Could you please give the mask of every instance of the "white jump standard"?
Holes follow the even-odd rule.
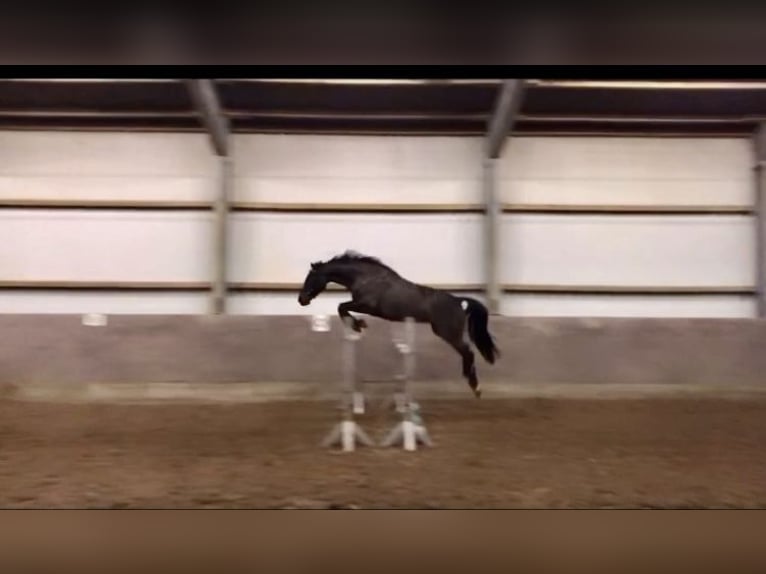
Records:
[[[410,388],[410,384],[415,372],[415,320],[408,316],[399,334],[394,335],[393,340],[403,359],[403,374],[401,378],[402,390],[395,396],[397,411],[402,414],[402,419],[390,432],[382,442],[381,446],[388,447],[401,443],[406,451],[416,451],[418,443],[428,446],[433,446],[424,423],[418,414],[419,406],[412,399]]]
[[[344,321],[343,327],[344,333],[342,352],[342,362],[343,372],[341,408],[343,413],[341,422],[336,425],[322,442],[322,447],[330,447],[340,445],[343,451],[354,451],[357,443],[366,446],[374,446],[374,442],[370,438],[356,421],[354,415],[364,413],[364,402],[362,393],[357,390],[356,361],[356,344],[362,335],[352,330]],[[313,329],[316,330],[329,330],[329,324],[327,329]]]

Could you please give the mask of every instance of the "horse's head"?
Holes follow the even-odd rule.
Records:
[[[301,306],[306,306],[325,289],[328,282],[327,278],[322,269],[321,263],[316,262],[311,264],[311,268],[305,279],[301,290],[298,297],[298,301]]]

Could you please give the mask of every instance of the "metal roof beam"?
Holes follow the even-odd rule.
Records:
[[[328,85],[351,86],[426,86],[430,85],[445,86],[453,85],[476,86],[491,86],[501,84],[500,80],[492,79],[472,79],[468,78],[448,79],[357,79],[353,78],[337,79],[323,78],[315,79],[293,78],[256,78],[252,79],[242,78],[223,78],[218,81],[229,83],[247,83],[280,84]]]
[[[119,84],[138,83],[142,84],[157,83],[178,83],[179,79],[155,78],[140,79],[124,78],[116,78],[112,79],[106,78],[10,78],[0,80],[4,82],[29,83],[90,84]]]
[[[674,81],[664,80],[650,81],[638,80],[634,81],[612,80],[548,80],[530,79],[526,82],[530,87],[551,88],[596,89],[671,90],[766,90],[766,81],[706,81],[702,80]]]
[[[485,144],[486,157],[493,159],[498,158],[520,108],[524,84],[524,80],[504,80],[504,82],[488,124],[488,129]]]
[[[219,98],[212,80],[205,79],[187,81],[191,96],[200,115],[204,126],[210,137],[213,148],[216,154],[223,157],[228,155],[229,122],[224,114]]]

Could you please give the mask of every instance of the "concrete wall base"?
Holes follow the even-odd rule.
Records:
[[[106,326],[85,326],[80,315],[0,315],[0,386],[161,383],[185,384],[232,383],[283,383],[314,383],[333,387],[342,377],[341,359],[342,335],[339,319],[333,318],[330,333],[312,333],[308,316],[109,316]],[[491,317],[490,327],[503,356],[491,367],[477,355],[478,374],[482,385],[536,385],[538,381],[548,384],[692,385],[746,387],[766,386],[766,321],[727,319],[608,319]],[[392,323],[371,319],[366,334],[358,344],[359,378],[370,381],[389,381],[401,368],[400,358],[391,341]],[[416,380],[456,384],[464,394],[459,355],[432,333],[429,325],[418,325]]]
[[[317,383],[219,383],[197,384],[175,383],[99,383],[64,385],[36,385],[6,386],[2,395],[6,399],[28,401],[75,403],[179,403],[198,402],[221,403],[260,403],[278,401],[334,401],[340,398],[336,388]],[[678,398],[766,399],[766,386],[700,385],[560,384],[518,384],[488,383],[484,388],[484,394],[479,401],[505,399],[573,399],[592,400]],[[477,401],[462,382],[417,382],[412,385],[414,400],[450,400]],[[389,385],[367,386],[364,389],[367,400],[381,404],[391,397],[394,387]]]

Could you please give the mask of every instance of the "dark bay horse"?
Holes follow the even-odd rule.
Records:
[[[366,314],[390,321],[404,321],[408,316],[420,323],[430,323],[434,333],[453,347],[462,358],[462,371],[476,397],[481,395],[475,367],[474,354],[464,336],[465,332],[488,363],[493,364],[500,354],[488,329],[489,312],[480,301],[466,297],[457,297],[448,292],[414,283],[406,279],[376,258],[348,251],[331,259],[312,263],[298,298],[300,305],[305,306],[326,289],[327,283],[337,283],[351,292],[352,300],[340,304],[337,309],[341,320],[350,322],[355,332],[367,327],[365,320],[352,316],[351,312]]]

